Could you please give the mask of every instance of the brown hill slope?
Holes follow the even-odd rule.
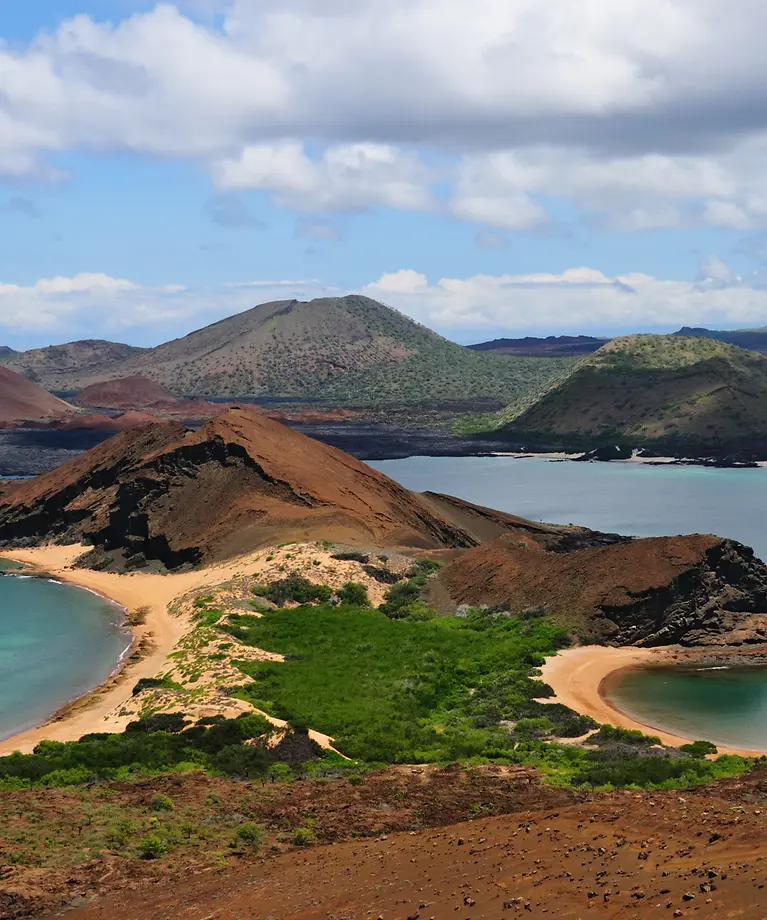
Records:
[[[748,547],[709,535],[636,539],[604,546],[581,548],[571,552],[547,551],[505,535],[465,553],[440,574],[440,582],[456,603],[501,605],[516,612],[545,608],[562,623],[601,640],[623,645],[728,644],[764,639],[767,622],[767,568]]]
[[[326,539],[366,546],[401,546],[428,549],[470,547],[479,539],[422,498],[352,457],[268,419],[252,409],[231,409],[194,433],[175,423],[154,424],[124,432],[50,473],[16,486],[0,502],[0,541],[82,540],[95,544],[101,564],[138,566],[154,559],[170,568],[231,556],[261,546],[289,540]],[[503,530],[504,516],[496,512],[496,533]],[[465,521],[481,514],[467,505]]]
[[[675,336],[640,336],[618,338],[579,363],[569,376],[520,414],[510,413],[504,431],[517,435],[528,433],[561,440],[595,437],[638,441],[689,440],[704,442],[767,436],[767,357],[710,339]]]
[[[5,367],[0,367],[0,426],[11,425],[27,421],[36,421],[60,418],[69,414],[73,414],[75,410],[64,401],[54,396],[41,387]]]
[[[71,399],[74,404],[87,408],[136,409],[158,407],[170,407],[179,401],[166,389],[154,381],[142,376],[133,376],[91,385],[85,388]]]
[[[3,362],[6,366],[29,379],[40,383],[50,389],[59,390],[77,389],[71,386],[71,378],[79,376],[91,376],[101,373],[118,363],[142,353],[147,350],[133,346],[101,340],[83,340],[15,353]]]
[[[479,354],[447,340],[387,306],[360,294],[309,301],[279,301],[262,304],[148,351],[95,369],[72,367],[65,387],[74,389],[116,377],[143,375],[179,394],[202,396],[273,396],[326,399],[350,404],[396,402],[504,400],[508,402],[533,392],[537,394],[569,368],[571,360],[540,360]]]

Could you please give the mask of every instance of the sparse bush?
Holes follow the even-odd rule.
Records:
[[[172,811],[174,807],[173,800],[168,795],[162,794],[155,794],[150,801],[150,806],[151,810],[157,812]]]
[[[686,744],[680,746],[680,750],[695,757],[704,758],[709,755],[716,755],[719,749],[711,742],[703,740],[697,740],[693,742]]]
[[[369,607],[370,605],[367,588],[365,585],[353,582],[347,582],[337,593],[342,603],[362,607]]]
[[[240,825],[235,832],[235,842],[239,845],[255,849],[259,847],[263,841],[264,837],[264,830],[261,825],[253,822],[247,822]]]
[[[142,840],[139,846],[139,855],[141,859],[149,860],[158,859],[167,852],[168,847],[166,843],[159,834],[150,834]]]

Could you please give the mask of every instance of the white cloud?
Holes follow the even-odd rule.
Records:
[[[120,150],[201,160],[224,191],[258,187],[272,193],[277,204],[302,211],[344,211],[376,204],[413,211],[436,207],[429,187],[437,180],[452,186],[446,210],[459,218],[511,229],[528,229],[547,221],[543,196],[565,197],[612,228],[631,230],[699,224],[740,229],[761,226],[767,213],[767,187],[763,165],[767,142],[767,106],[758,88],[767,83],[767,60],[760,40],[767,27],[767,5],[751,0],[591,0],[579,4],[566,0],[431,0],[187,0],[177,7],[167,3],[109,24],[79,14],[22,48],[0,45],[0,173],[14,177],[61,178],[49,164],[50,154],[75,149],[102,152]],[[455,168],[431,169],[413,150],[436,151],[460,161]],[[223,14],[224,28],[214,29],[212,13]]]
[[[661,279],[637,272],[612,277],[590,267],[577,267],[558,273],[446,277],[433,281],[413,268],[391,272],[360,288],[360,292],[393,306],[414,319],[462,342],[487,330],[526,334],[595,331],[608,333],[687,325],[731,328],[767,324],[767,286],[759,275],[741,279],[717,256],[704,257],[697,278],[691,281]],[[0,345],[4,336],[25,333],[40,344],[86,337],[120,338],[149,345],[179,335],[268,301],[337,296],[347,293],[313,280],[258,280],[196,290],[172,283],[154,288],[96,273],[66,278],[44,279],[30,286],[0,283]]]
[[[329,147],[318,160],[310,158],[300,143],[284,142],[274,145],[247,146],[237,158],[218,161],[213,166],[214,180],[219,187],[226,190],[261,189],[269,190],[279,205],[305,211],[348,211],[376,204],[407,210],[429,210],[433,203],[428,187],[430,173],[418,157],[387,145],[362,143]]]
[[[700,268],[705,283],[658,279],[638,272],[612,277],[590,268],[571,269],[560,274],[515,275],[479,275],[467,278],[443,278],[431,284],[419,273],[408,270],[385,276],[364,288],[364,293],[381,300],[423,323],[463,339],[465,331],[505,330],[511,333],[558,333],[570,331],[640,331],[655,328],[686,325],[735,326],[767,324],[767,290],[761,289],[759,278],[740,280],[721,260],[709,256]]]

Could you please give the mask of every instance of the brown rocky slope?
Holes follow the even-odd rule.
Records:
[[[327,539],[356,545],[428,549],[465,548],[518,526],[520,519],[452,500],[428,499],[409,491],[355,458],[264,417],[255,409],[234,407],[193,433],[175,422],[150,424],[122,433],[46,475],[12,486],[0,500],[0,542],[20,544],[51,540],[92,543],[97,550],[88,557],[89,564],[135,567],[154,560],[169,568],[202,563],[290,540]]]
[[[0,367],[0,427],[19,424],[25,422],[57,419],[76,413],[74,408],[36,384],[5,367]]]
[[[466,552],[440,574],[441,586],[456,603],[501,605],[512,611],[528,611],[543,607],[567,626],[600,641],[621,645],[716,645],[764,642],[767,637],[767,568],[748,547],[731,540],[700,534],[684,536],[637,539],[608,545],[579,548],[569,552],[543,550],[506,535]]]
[[[88,408],[103,408],[125,410],[175,406],[179,402],[169,391],[154,381],[142,376],[133,376],[91,385],[85,388],[72,399],[74,404]]]

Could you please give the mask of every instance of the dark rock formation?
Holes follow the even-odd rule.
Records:
[[[439,575],[442,584],[456,603],[503,605],[509,610],[521,612],[542,608],[585,637],[611,644],[653,646],[671,644],[704,645],[757,643],[767,641],[767,568],[747,546],[705,534],[679,537],[638,539],[566,552],[538,551],[506,536],[465,553]]]

